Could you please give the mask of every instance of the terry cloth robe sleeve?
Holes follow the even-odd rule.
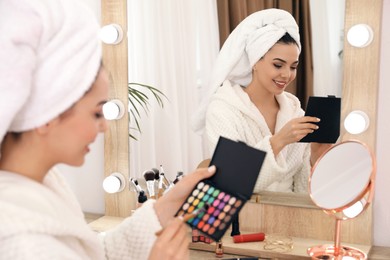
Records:
[[[270,143],[270,139],[272,135],[263,117],[250,100],[248,96],[239,85],[232,86],[230,81],[225,81],[214,96],[211,101],[206,114],[206,134],[209,144],[210,151],[213,152],[220,136],[238,141],[242,141],[251,146],[267,152],[267,154],[254,190],[256,192],[264,190],[285,192],[292,191],[297,191],[302,192],[308,189],[306,183],[309,173],[310,167],[310,153],[308,144],[296,143],[288,145],[275,157]],[[303,112],[296,97],[288,93],[284,93],[276,97],[281,107],[277,118],[276,131],[280,130],[290,119],[297,117],[302,116]],[[297,187],[294,187],[294,180],[298,181]]]
[[[102,260],[107,259],[147,259],[152,245],[155,239],[155,232],[161,228],[160,224],[153,207],[153,200],[147,203],[136,211],[133,216],[127,219],[118,227],[114,230],[108,231],[103,240],[99,240],[98,234],[92,231],[85,221],[83,214],[75,196],[58,171],[53,169],[46,176],[42,184],[20,175],[8,172],[0,171],[0,259],[24,260],[31,259],[47,260],[58,259],[67,259],[71,260],[84,259]]]
[[[139,260],[148,259],[149,254],[156,238],[155,233],[162,228],[154,210],[154,200],[149,200],[133,213],[131,217],[126,219],[114,229],[107,232],[101,235],[102,240],[104,244],[106,255],[108,259],[130,259]]]

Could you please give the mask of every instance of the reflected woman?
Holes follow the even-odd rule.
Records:
[[[266,151],[267,155],[255,187],[255,192],[263,191],[296,192],[307,192],[311,162],[315,162],[321,151],[322,146],[317,144],[312,146],[306,143],[299,143],[298,141],[319,127],[315,124],[320,118],[305,116],[297,97],[285,91],[286,87],[295,79],[298,65],[301,46],[298,26],[290,13],[279,9],[267,9],[252,14],[242,21],[230,35],[224,44],[218,56],[212,77],[209,95],[204,101],[195,119],[195,130],[200,130],[204,127],[210,150],[213,152],[220,136],[235,140],[244,142],[251,146]]]

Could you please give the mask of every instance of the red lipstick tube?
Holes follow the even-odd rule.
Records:
[[[233,236],[233,239],[234,243],[238,243],[249,242],[263,241],[265,238],[265,234],[263,233],[255,233],[251,234],[247,234],[237,235]]]

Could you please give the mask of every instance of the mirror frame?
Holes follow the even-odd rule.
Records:
[[[353,110],[361,110],[366,112],[370,119],[370,126],[364,133],[357,135],[348,134],[341,126],[341,141],[352,139],[357,139],[365,143],[374,151],[376,147],[376,116],[377,90],[379,82],[379,70],[380,36],[382,12],[382,1],[346,0],[345,9],[345,31],[355,24],[364,23],[370,25],[374,32],[374,39],[370,45],[364,48],[355,48],[348,44],[345,33],[343,56],[343,80],[341,120],[343,122],[347,114]],[[104,151],[105,161],[104,173],[106,177],[113,172],[120,172],[124,174],[125,178],[129,179],[129,164],[128,160],[129,146],[128,142],[123,142],[124,139],[128,139],[128,126],[129,120],[127,112],[122,119],[110,122],[109,127],[105,134],[105,147]],[[127,85],[128,81],[127,68],[127,41],[126,37],[118,45],[103,45],[103,63],[109,75],[111,85],[110,92],[110,98],[120,99],[124,104],[127,111]],[[263,206],[276,207],[281,206],[285,215],[291,217],[290,211],[297,209],[318,210],[307,195],[308,200],[298,194],[286,197],[286,194],[270,193],[264,192],[253,196],[251,201]],[[131,210],[135,208],[135,194],[127,189],[119,193],[105,195],[105,207],[107,216],[125,217],[131,215]],[[119,24],[123,31],[127,31],[127,1],[102,0],[102,25],[113,23]],[[354,242],[353,236],[359,233],[364,233],[364,239],[357,242],[367,244],[372,244],[372,206],[358,220],[353,222],[352,227],[348,230],[350,239],[343,239],[347,242]],[[368,230],[362,231],[359,226],[368,226]],[[369,98],[367,96],[367,86],[371,86]],[[323,238],[317,234],[309,234],[315,238]]]

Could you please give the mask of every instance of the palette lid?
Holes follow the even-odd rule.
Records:
[[[212,177],[208,179],[216,187],[232,194],[239,194],[247,199],[250,199],[262,165],[265,158],[266,152],[254,148],[242,142],[236,142],[221,136],[218,142],[210,163],[210,165],[214,165],[217,167],[217,171]]]
[[[320,128],[302,138],[299,142],[306,142],[329,143],[335,143],[340,135],[340,122],[341,102],[341,98],[333,96],[324,97],[310,96],[308,102],[307,107],[305,112],[305,116],[312,116],[320,118],[321,122],[316,123]]]

